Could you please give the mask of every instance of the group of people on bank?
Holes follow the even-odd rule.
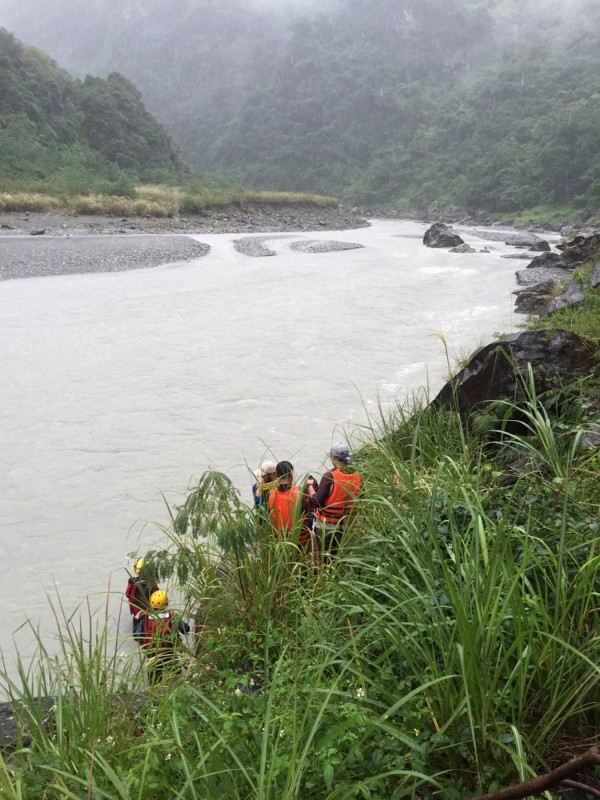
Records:
[[[254,502],[257,512],[265,519],[269,519],[276,537],[282,538],[298,530],[298,544],[301,549],[311,551],[315,556],[322,551],[329,559],[336,554],[345,529],[355,514],[355,504],[362,487],[362,475],[351,466],[352,454],[346,442],[335,442],[330,449],[329,456],[332,462],[332,468],[325,472],[319,483],[310,474],[302,486],[294,483],[294,466],[288,461],[279,462],[265,461],[256,472],[257,482],[253,487]]]
[[[277,541],[293,536],[302,554],[317,564],[322,557],[331,560],[337,553],[344,532],[356,513],[355,504],[362,487],[362,475],[351,466],[352,455],[347,444],[337,441],[328,452],[333,467],[325,472],[320,482],[310,475],[301,486],[295,483],[293,465],[288,461],[275,462],[264,461],[255,474],[257,481],[253,486],[254,506],[258,516],[257,525],[272,531]],[[132,619],[133,635],[145,653],[150,683],[159,683],[166,672],[176,666],[176,649],[181,637],[190,631],[189,625],[168,609],[169,597],[155,582],[149,582],[144,573],[144,558],[138,558],[133,566],[133,573],[129,578],[125,593]]]

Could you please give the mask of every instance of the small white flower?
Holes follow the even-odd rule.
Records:
[[[241,695],[242,693],[241,689],[238,687],[236,687],[234,694],[237,696]]]
[[[165,759],[166,761],[170,761],[172,757],[172,755],[173,754],[170,753],[166,754]]]
[[[279,738],[283,739],[285,735],[285,731],[284,729],[280,729],[279,734]]]
[[[360,686],[356,693],[356,697],[358,698],[362,698],[366,697],[366,692],[364,688]]]

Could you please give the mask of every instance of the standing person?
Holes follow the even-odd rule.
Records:
[[[315,530],[321,537],[324,551],[332,557],[336,554],[346,526],[355,514],[355,502],[362,488],[362,476],[350,466],[352,455],[347,444],[342,442],[336,442],[331,447],[329,454],[334,468],[325,472],[319,486],[315,488],[314,482],[309,479],[307,490],[312,507],[315,512]]]
[[[276,539],[285,538],[285,535],[298,529],[298,544],[303,552],[311,549],[312,532],[308,523],[310,516],[310,502],[308,496],[303,493],[301,487],[294,483],[294,468],[290,461],[281,461],[276,466],[276,473],[278,480],[276,489],[272,489],[269,494],[268,501],[269,514],[274,530]]]
[[[190,626],[182,620],[176,621],[174,612],[167,609],[168,603],[167,593],[163,590],[157,590],[150,595],[150,610],[141,610],[135,615],[138,623],[135,635],[146,654],[148,669],[148,679],[151,684],[159,683],[168,669],[173,670],[176,661],[175,650],[181,634],[186,635],[190,630]]]
[[[283,534],[291,532],[298,521],[300,515],[301,495],[300,487],[293,483],[293,465],[288,461],[281,461],[276,466],[277,486],[269,491],[268,500],[269,515],[277,538],[279,533]]]
[[[125,592],[126,597],[129,605],[130,614],[132,615],[133,631],[135,633],[137,622],[135,615],[141,610],[148,610],[149,606],[149,601],[151,594],[159,589],[158,583],[154,582],[151,587],[148,587],[145,577],[141,574],[144,564],[144,558],[140,557],[135,562],[133,566],[133,574],[129,577]]]
[[[258,469],[254,473],[257,480],[252,487],[253,498],[255,508],[266,508],[270,491],[277,486],[276,464],[272,461],[263,461]]]

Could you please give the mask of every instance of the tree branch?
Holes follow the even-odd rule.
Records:
[[[582,755],[570,760],[549,773],[531,779],[523,783],[480,796],[471,798],[468,800],[517,800],[533,795],[537,795],[560,784],[574,775],[592,766],[600,763],[600,745],[594,745]]]

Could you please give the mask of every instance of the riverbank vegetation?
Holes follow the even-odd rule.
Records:
[[[522,380],[523,401],[500,399],[465,420],[451,409],[432,408],[417,399],[364,432],[356,463],[365,480],[358,516],[336,561],[320,568],[300,558],[294,541],[275,543],[271,530],[261,529],[224,474],[207,472],[180,507],[171,509],[163,550],[145,554],[149,580],[155,577],[182,595],[180,612],[195,619],[195,634],[180,650],[179,672],[159,687],[148,687],[138,653],[121,656],[101,621],[68,619],[57,609],[61,653],[50,657],[39,639],[39,663],[12,682],[4,678],[22,734],[0,762],[0,791],[8,798],[204,798],[452,798],[473,795],[522,780],[556,765],[595,742],[600,724],[598,602],[600,560],[598,447],[584,444],[600,417],[600,380],[592,374],[573,385],[539,397],[530,375]],[[571,317],[583,333],[589,317],[584,303]]]
[[[147,216],[163,218],[176,218],[182,215],[202,214],[205,210],[233,206],[243,209],[253,205],[276,207],[281,206],[337,206],[337,199],[306,193],[248,191],[238,187],[228,186],[206,180],[179,186],[153,185],[131,186],[128,196],[99,193],[60,194],[47,194],[42,191],[44,186],[37,191],[2,191],[0,182],[0,212],[26,211],[35,212],[61,212],[77,215]],[[47,187],[52,192],[52,184]]]
[[[337,196],[349,203],[408,215],[465,210],[515,218],[526,210],[525,219],[588,220],[600,206],[600,109],[596,81],[600,66],[600,12],[594,0],[535,2],[452,0],[446,3],[355,0],[299,4],[292,15],[282,8],[233,0],[221,8],[196,0],[133,9],[116,19],[110,2],[97,1],[92,25],[86,7],[64,0],[54,8],[32,9],[32,0],[11,0],[5,16],[28,42],[39,43],[77,76],[93,72],[109,77],[74,80],[39,50],[22,45],[5,32],[0,35],[0,54],[9,78],[0,89],[0,172],[5,176],[61,183],[68,193],[130,196],[139,183],[181,183],[190,172],[174,142],[191,168],[238,185]],[[145,110],[141,96],[164,128]]]
[[[549,0],[543,4],[533,0],[448,0],[444,2],[405,0],[334,0],[277,5],[233,0],[220,7],[198,0],[135,7],[116,19],[112,3],[96,1],[92,25],[87,8],[69,0],[39,10],[33,0],[7,0],[6,19],[25,40],[39,44],[76,75],[106,74],[115,68],[135,82],[149,108],[169,130],[193,169],[221,175],[241,185],[323,193],[371,208],[391,207],[405,214],[435,206],[511,214],[538,206],[569,207],[569,216],[600,204],[600,102],[596,84],[600,68],[600,12],[596,0]]]

